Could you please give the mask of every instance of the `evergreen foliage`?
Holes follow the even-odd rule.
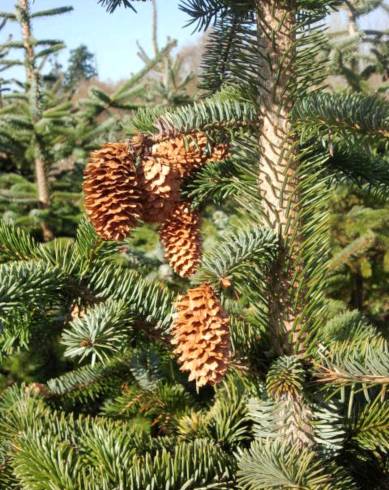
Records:
[[[96,74],[88,49],[84,46],[77,48],[71,56],[68,69],[64,72],[58,67],[47,76],[43,74],[44,68],[65,45],[59,40],[35,40],[32,30],[34,19],[67,13],[73,9],[67,7],[36,12],[33,4],[31,10],[27,9],[26,17],[30,26],[29,44],[37,51],[34,55],[36,85],[39,89],[38,105],[29,96],[31,89],[27,72],[24,80],[18,81],[12,93],[1,92],[0,117],[0,158],[6,172],[0,176],[0,212],[5,220],[26,226],[38,236],[48,232],[57,235],[74,236],[74,230],[80,218],[82,174],[89,152],[108,139],[124,139],[126,135],[123,130],[124,120],[133,112],[144,106],[168,103],[176,104],[191,100],[186,91],[191,76],[182,77],[179,59],[169,54],[176,45],[175,41],[170,39],[150,57],[142,57],[145,66],[110,92],[92,84],[85,98],[77,95],[80,80],[88,80]],[[22,41],[14,40],[3,44],[1,48],[0,69],[5,71],[9,66],[24,64],[19,54],[25,52]],[[37,174],[32,157],[37,151],[36,140],[39,145],[40,162],[44,164],[45,204],[38,198],[43,186],[37,180]],[[168,71],[178,84],[159,87],[153,75],[165,64],[169,65]],[[3,12],[0,17],[9,22],[21,22],[16,14]],[[32,122],[33,113],[36,114],[39,107],[39,121]]]
[[[340,76],[353,91],[360,92],[370,92],[374,86],[376,91],[383,93],[387,90],[388,68],[388,30],[363,28],[361,24],[364,17],[372,13],[378,16],[388,17],[388,4],[382,0],[351,0],[344,3],[343,10],[347,17],[347,22],[345,28],[330,33],[330,41],[325,50],[330,60],[329,69],[331,75]]]
[[[117,8],[122,6],[127,7],[135,11],[135,7],[131,4],[131,0],[98,0],[100,4],[101,4],[106,8],[109,13],[113,13],[116,9]]]
[[[387,486],[389,418],[386,393],[389,382],[389,350],[385,328],[356,309],[350,310],[337,293],[335,282],[367,270],[366,257],[371,253],[387,256],[386,214],[373,207],[352,208],[349,213],[357,232],[330,215],[335,190],[352,183],[365,197],[388,196],[386,161],[389,105],[378,95],[332,93],[320,87],[324,18],[336,4],[330,0],[301,0],[295,2],[272,0],[185,0],[181,6],[199,31],[214,25],[205,60],[204,83],[207,93],[201,100],[176,107],[142,108],[122,125],[121,132],[131,138],[133,157],[139,165],[144,142],[158,143],[204,131],[210,141],[228,145],[228,158],[205,165],[182,182],[181,195],[206,216],[218,206],[230,215],[227,226],[205,248],[199,271],[188,280],[157,276],[153,271],[159,260],[134,245],[136,235],[119,242],[101,241],[87,220],[81,220],[74,238],[59,237],[43,243],[19,225],[3,222],[0,227],[0,349],[4,360],[25,351],[43,351],[55,345],[56,367],[50,374],[37,372],[32,382],[15,384],[0,392],[0,488],[53,489],[247,489],[381,489]],[[226,378],[216,387],[206,386],[199,391],[179,369],[172,353],[170,334],[179,294],[205,283],[219,296],[230,323],[231,360]],[[134,96],[144,73],[134,76],[111,96],[95,88],[76,117],[76,125],[60,123],[68,111],[46,107],[34,127],[46,124],[51,114],[67,136],[67,152],[81,133],[83,152],[93,148],[101,134],[90,122],[113,109],[135,110]],[[29,133],[32,118],[15,118],[8,108],[4,125]],[[31,197],[33,188],[9,175],[9,182]],[[133,7],[129,1],[100,1],[110,12],[121,6]],[[334,245],[330,238],[331,224],[343,240]],[[194,297],[190,314],[204,320]],[[146,73],[164,57],[161,50],[145,69]],[[47,123],[51,135],[55,134],[56,123]]]
[[[83,80],[88,80],[98,75],[95,67],[94,56],[88,49],[86,45],[81,45],[75,49],[70,52],[69,65],[66,72],[65,77],[65,82],[68,87],[74,88],[76,84]]]

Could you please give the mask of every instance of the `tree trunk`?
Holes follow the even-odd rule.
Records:
[[[154,54],[155,57],[157,57],[159,52],[158,37],[158,15],[157,4],[156,0],[152,0],[152,42]]]
[[[350,304],[353,309],[358,309],[359,311],[363,311],[364,289],[364,280],[361,274],[357,272],[352,274],[352,286]]]
[[[277,262],[272,269],[269,302],[269,322],[278,341],[278,350],[282,352],[294,350],[291,346],[297,341],[296,335],[291,333],[299,313],[292,302],[293,277],[297,267],[295,262],[299,231],[298,220],[299,209],[296,142],[292,133],[291,120],[291,113],[294,101],[293,92],[295,57],[296,6],[293,0],[256,0],[259,53],[261,60],[261,73],[259,106],[260,128],[259,147],[260,153],[259,176],[259,189],[262,200],[262,211],[266,221],[279,235],[281,250]]]
[[[348,15],[348,32],[350,37],[354,37],[359,31],[357,23],[357,19],[355,10],[350,2],[346,2],[348,10],[347,17]],[[359,52],[359,47],[358,51],[354,53],[354,55],[351,59],[351,70],[355,73],[359,74],[359,58],[358,60]]]
[[[35,59],[30,20],[30,15],[29,0],[19,0],[18,8],[19,20],[22,30],[22,36],[25,54],[25,61],[26,77],[29,84],[29,92],[30,108],[34,127],[42,117],[39,74],[36,68]],[[34,157],[35,175],[38,201],[41,208],[46,209],[50,206],[50,198],[47,174],[46,163],[44,157],[44,147],[34,129],[33,146],[34,144]],[[43,236],[46,241],[53,238],[53,234],[46,223],[42,223],[42,228]]]
[[[38,192],[38,197],[39,201],[42,206],[47,208],[50,203],[50,198],[47,178],[44,159],[42,157],[36,156],[35,161],[35,168],[36,180]]]

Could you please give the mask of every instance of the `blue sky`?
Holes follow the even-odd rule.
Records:
[[[151,54],[151,4],[147,2],[139,2],[137,14],[128,9],[120,8],[113,14],[109,15],[101,6],[97,5],[97,0],[32,0],[32,10],[44,10],[49,8],[70,5],[74,7],[74,11],[68,14],[41,20],[36,18],[33,26],[35,35],[38,39],[49,38],[64,40],[67,46],[66,50],[59,55],[59,61],[65,65],[68,58],[68,51],[75,48],[81,44],[86,44],[95,55],[100,78],[105,81],[116,81],[126,78],[143,66],[143,62],[138,58],[137,53],[136,41],[140,41],[141,45]],[[159,12],[159,42],[161,47],[169,36],[178,40],[180,46],[197,43],[198,35],[192,35],[192,27],[183,28],[188,19],[186,15],[178,9],[179,0],[158,0]],[[378,11],[362,20],[363,28],[387,28],[389,17],[382,12]],[[13,34],[16,39],[20,38],[19,27],[15,24],[10,24],[0,32],[0,43],[4,40],[9,33]],[[0,0],[1,10],[10,11],[14,10],[15,0]],[[336,22],[338,29],[342,19],[342,15]]]
[[[68,49],[59,55],[60,63],[66,63],[69,49],[73,49],[81,44],[85,44],[96,56],[98,71],[101,79],[115,81],[125,78],[142,67],[143,63],[137,56],[136,40],[138,40],[147,52],[151,55],[151,4],[139,2],[137,15],[129,9],[119,8],[115,13],[110,15],[94,0],[35,0],[32,4],[33,11],[68,5],[75,7],[73,12],[59,16],[34,20],[33,28],[35,37],[39,39],[48,38],[64,40]],[[188,19],[186,15],[179,10],[177,0],[158,0],[159,8],[159,42],[162,47],[168,36],[179,41],[179,46],[184,46],[196,42],[198,35],[192,35],[193,28],[184,26]],[[15,35],[15,39],[20,37],[18,25],[9,25],[0,32],[0,42],[4,41],[9,32]],[[2,11],[14,11],[15,0],[0,0]]]

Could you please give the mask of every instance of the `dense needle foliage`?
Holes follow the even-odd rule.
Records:
[[[175,97],[162,98],[160,89],[153,106],[140,98],[145,75],[153,69],[169,68],[170,45],[157,53],[144,69],[109,95],[96,88],[74,110],[43,77],[34,77],[44,95],[38,119],[29,112],[34,108],[29,81],[0,108],[0,150],[10,171],[0,179],[0,183],[20,204],[0,223],[0,350],[4,384],[0,388],[0,488],[49,490],[242,489],[379,490],[388,486],[389,408],[386,392],[389,381],[389,355],[385,308],[378,297],[387,293],[388,251],[387,199],[389,187],[388,147],[389,105],[381,93],[332,92],[325,85],[327,74],[322,57],[332,49],[325,34],[324,20],[339,4],[332,0],[183,0],[180,5],[192,27],[201,31],[210,28],[202,69],[201,93],[195,101],[183,95],[180,85]],[[60,159],[72,157],[81,174],[88,152],[105,140],[162,141],[205,133],[211,144],[221,142],[230,149],[222,161],[212,161],[196,169],[181,185],[181,197],[203,216],[204,251],[198,271],[187,280],[177,277],[163,260],[152,224],[139,227],[127,238],[119,242],[102,241],[86,218],[77,216],[77,231],[68,233],[49,216],[56,216],[55,200],[79,198],[55,189],[67,178],[52,179],[47,207],[37,206],[39,229],[23,217],[20,201],[28,183],[28,200],[38,200],[32,161],[36,156],[37,139],[46,150],[46,170]],[[170,342],[179,296],[206,283],[212,288],[228,318],[231,354],[228,371],[220,385],[197,388],[179,368]],[[107,10],[142,8],[142,2],[114,0],[95,2]],[[0,13],[1,19],[18,21],[17,14]],[[125,111],[126,118],[117,118],[117,111]]]

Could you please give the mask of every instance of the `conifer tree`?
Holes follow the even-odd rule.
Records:
[[[356,308],[380,324],[385,324],[387,308],[387,261],[386,256],[388,227],[385,218],[387,214],[387,200],[386,193],[378,192],[372,197],[370,192],[366,193],[363,186],[346,183],[335,190],[331,206],[333,213],[331,219],[333,254],[330,267],[335,273],[332,280],[331,291],[332,296],[343,300],[353,308]],[[338,90],[345,90],[349,92],[384,93],[386,89],[387,63],[388,33],[383,30],[362,28],[363,17],[369,15],[371,19],[388,18],[388,9],[385,2],[367,1],[354,1],[343,4],[342,10],[347,13],[347,30],[331,32],[330,39],[331,50],[329,68],[331,75],[342,76],[346,84],[341,84]],[[369,167],[371,155],[364,152],[357,152],[351,157],[347,155],[337,155],[336,159],[340,158],[353,160],[352,166]],[[380,155],[383,167],[387,167],[387,156]],[[380,148],[373,148],[373,154],[380,153]]]
[[[387,81],[389,73],[388,60],[388,31],[376,28],[361,28],[361,19],[370,14],[373,19],[379,16],[388,17],[389,7],[385,1],[369,0],[348,0],[342,6],[347,16],[346,29],[335,31],[330,35],[330,43],[326,50],[331,59],[330,68],[331,73],[342,77],[349,88],[358,92],[362,91],[367,92],[372,90],[372,77],[375,76],[377,80],[373,85],[378,85],[377,90],[383,92],[387,90]]]
[[[29,0],[19,0],[15,6],[15,13],[0,13],[0,18],[9,21],[18,23],[21,29],[21,41],[9,41],[8,47],[14,49],[23,49],[23,61],[16,59],[12,60],[2,60],[2,64],[6,66],[19,64],[25,67],[25,82],[24,87],[27,104],[27,116],[11,117],[10,126],[19,127],[30,130],[30,139],[29,148],[34,164],[34,171],[38,204],[43,209],[47,209],[50,204],[50,194],[47,175],[48,168],[47,155],[48,151],[44,136],[48,122],[57,122],[58,116],[62,116],[63,112],[54,109],[50,115],[44,113],[41,75],[38,66],[39,61],[63,48],[63,43],[56,40],[44,40],[38,41],[33,37],[32,28],[32,19],[62,14],[71,11],[73,7],[64,7],[31,13]],[[48,239],[53,237],[52,232],[43,220],[42,225],[44,237]]]
[[[387,201],[366,195],[365,190],[351,186],[341,186],[332,199],[333,214],[331,218],[333,257],[330,263],[330,268],[335,272],[331,286],[331,296],[343,301],[351,307],[359,310],[383,325],[387,323],[389,257],[388,248],[388,236],[389,230]]]
[[[187,89],[193,78],[193,74],[185,71],[180,54],[173,56],[170,50],[161,60],[159,64],[155,67],[150,77],[146,82],[146,91],[148,100],[155,100],[161,105],[163,104],[173,106],[181,104],[188,103],[190,99]],[[152,0],[152,45],[155,58],[160,54],[158,36],[158,6],[156,0]],[[143,62],[148,65],[151,59],[138,41],[138,55]],[[172,40],[168,36],[167,44],[173,44]]]
[[[80,219],[82,172],[88,153],[108,138],[118,138],[122,133],[122,118],[145,104],[155,104],[155,98],[147,99],[145,87],[148,75],[168,54],[175,44],[172,40],[161,48],[155,57],[148,58],[144,67],[110,93],[92,85],[86,97],[78,101],[74,100],[72,90],[65,86],[62,77],[45,76],[43,71],[44,65],[64,46],[62,42],[55,40],[36,40],[31,37],[31,44],[36,53],[35,75],[39,85],[39,104],[41,116],[39,123],[32,124],[31,105],[29,97],[30,85],[28,81],[14,81],[11,89],[4,93],[4,102],[0,122],[0,147],[4,174],[0,175],[0,211],[4,218],[27,227],[40,236],[42,228],[48,233],[74,236],[74,227]],[[11,40],[2,45],[3,52],[0,63],[3,68],[24,64],[24,58],[20,59],[15,55],[24,48],[23,42]],[[43,186],[39,187],[36,177],[34,156],[36,148],[34,141],[38,138],[43,151],[45,175]],[[68,11],[64,8],[41,12],[34,12],[34,6],[30,14],[31,20]],[[38,187],[49,192],[50,206],[41,204],[38,194]],[[5,21],[17,22],[17,14],[2,12]]]
[[[3,105],[3,94],[7,89],[7,85],[10,81],[4,78],[3,79],[3,75],[1,75],[0,82],[0,109]],[[9,50],[7,46],[1,46],[0,49],[0,60],[3,60],[8,54]],[[6,25],[7,19],[3,19],[0,25],[0,33],[2,30]],[[5,72],[8,68],[7,63],[5,66],[1,66],[0,69],[0,73],[1,73]]]
[[[72,88],[78,83],[83,80],[88,80],[98,75],[95,66],[94,56],[88,49],[86,45],[80,45],[79,47],[71,51],[69,61],[69,65],[66,72],[65,77],[65,81],[66,85]]]
[[[323,88],[323,67],[317,57],[326,42],[321,23],[336,3],[331,0],[184,0],[180,6],[199,30],[213,26],[203,66],[204,99],[178,108],[141,109],[127,124],[128,141],[107,143],[91,154],[85,173],[84,190],[88,221],[81,223],[75,240],[38,244],[24,230],[5,224],[1,226],[0,306],[2,326],[1,345],[4,356],[18,348],[33,348],[45,335],[57,340],[70,364],[62,376],[4,390],[0,398],[0,483],[4,488],[53,489],[232,489],[379,489],[387,487],[388,403],[385,394],[389,379],[388,345],[385,336],[358,312],[341,309],[326,299],[330,277],[329,200],[335,185],[353,180],[372,193],[388,191],[388,174],[382,156],[387,148],[389,109],[387,101],[376,96],[332,94]],[[172,285],[149,278],[155,261],[131,247],[131,234],[142,221],[157,226],[167,261],[180,278]],[[235,225],[221,235],[216,245],[201,255],[200,224],[205,206],[224,202],[236,215]],[[368,155],[369,165],[358,166],[348,157],[359,152]],[[112,0],[103,2],[110,12],[131,2]]]

